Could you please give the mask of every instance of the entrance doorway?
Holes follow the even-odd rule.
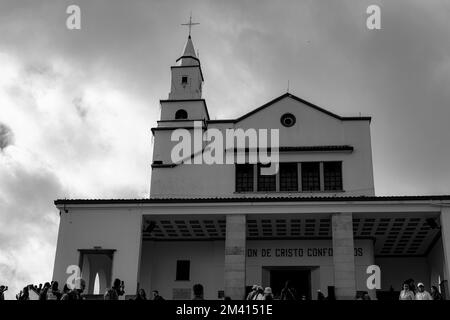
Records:
[[[287,281],[291,281],[291,287],[295,289],[299,300],[303,297],[308,300],[312,299],[311,298],[311,269],[304,267],[268,267],[269,274],[270,280],[270,286],[275,297],[280,297],[282,289],[283,289]]]

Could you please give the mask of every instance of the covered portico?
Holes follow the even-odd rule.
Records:
[[[315,298],[314,291],[333,287],[337,299],[354,299],[356,291],[366,290],[375,298],[375,290],[368,290],[364,282],[370,275],[365,273],[367,265],[379,265],[381,269],[381,292],[389,291],[391,285],[396,289],[407,277],[422,282],[427,286],[445,283],[449,276],[450,242],[450,196],[428,196],[423,197],[287,197],[176,199],[99,200],[59,200],[55,203],[62,211],[61,215],[71,212],[71,223],[91,216],[89,229],[107,228],[115,216],[119,219],[133,216],[140,229],[131,234],[123,234],[117,239],[111,238],[101,246],[101,250],[115,250],[112,262],[112,278],[118,277],[127,279],[127,292],[133,294],[139,286],[147,291],[158,290],[169,299],[186,298],[193,284],[200,283],[205,286],[205,299],[216,299],[222,296],[241,299],[245,296],[246,286],[256,283],[270,286],[270,277],[277,277],[276,270],[288,269],[308,270],[311,298]],[[72,233],[71,245],[78,255],[81,250],[94,250],[99,243],[77,238],[77,233]],[[177,262],[189,260],[191,276],[184,280],[177,280]],[[137,269],[122,268],[119,264],[124,263],[123,254],[137,262]],[[67,262],[56,256],[55,275],[67,266]],[[272,249],[273,256],[259,257],[263,249]],[[276,249],[288,250],[290,256],[276,256]],[[308,251],[319,252],[320,256],[308,256]],[[68,228],[62,218],[61,228]],[[332,255],[328,254],[327,248],[332,248]],[[92,214],[99,218],[92,220]]]
[[[245,286],[254,283],[262,283],[264,279],[255,279],[254,272],[249,264],[248,249],[250,244],[263,241],[287,241],[292,244],[320,240],[329,240],[333,250],[333,278],[330,285],[334,286],[337,299],[353,299],[357,289],[355,263],[355,241],[371,238],[373,246],[372,260],[374,264],[380,263],[382,284],[397,286],[405,279],[399,278],[396,283],[387,283],[393,280],[388,274],[408,275],[404,269],[397,271],[390,261],[398,261],[401,269],[403,265],[409,266],[413,271],[410,277],[425,275],[419,270],[429,268],[427,279],[420,278],[421,282],[437,284],[439,276],[442,281],[447,278],[448,267],[425,267],[428,256],[436,244],[440,246],[441,232],[439,225],[445,223],[443,200],[423,197],[369,197],[349,198],[302,198],[266,199],[226,199],[210,201],[198,199],[188,201],[195,206],[164,208],[172,213],[144,216],[144,222],[155,225],[151,232],[144,232],[144,240],[158,242],[184,240],[222,241],[224,261],[223,270],[224,274],[223,287],[226,295],[239,300],[245,295]],[[391,288],[382,286],[381,290],[386,291]],[[416,266],[419,260],[424,260],[423,264]],[[431,221],[435,221],[437,226],[430,226]],[[444,254],[445,249],[437,250]],[[324,289],[318,284],[317,289]],[[376,295],[373,289],[371,295]]]

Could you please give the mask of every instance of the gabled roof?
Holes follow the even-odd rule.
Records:
[[[371,117],[342,117],[320,107],[312,103],[302,99],[290,93],[286,93],[282,95],[263,105],[247,113],[240,117],[235,119],[221,120],[211,120],[207,122],[217,123],[224,122],[231,122],[235,123],[241,121],[262,110],[270,106],[283,99],[288,97],[293,99],[319,111],[337,119],[343,121],[371,121]]]

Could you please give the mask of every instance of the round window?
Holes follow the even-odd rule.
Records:
[[[283,126],[287,127],[291,127],[296,123],[296,119],[294,115],[289,113],[283,114],[280,120]]]

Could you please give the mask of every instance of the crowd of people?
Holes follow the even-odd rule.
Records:
[[[62,292],[59,288],[59,284],[57,281],[47,282],[43,285],[29,285],[23,288],[16,296],[16,300],[84,300],[86,296],[84,293],[86,286],[84,279],[80,279],[75,287],[71,288],[66,284],[63,287]],[[280,294],[275,297],[270,287],[263,288],[262,286],[256,284],[252,286],[251,291],[246,295],[246,300],[306,300],[306,296],[298,294],[292,282],[288,280],[282,289]],[[413,279],[409,279],[404,281],[398,300],[443,300],[443,297],[436,286],[431,286],[430,291],[425,290],[424,284],[420,282],[416,286]],[[124,282],[119,279],[115,279],[111,288],[107,289],[103,296],[103,300],[117,300],[125,294],[125,287]],[[149,300],[160,301],[165,300],[156,289],[152,291],[152,297],[147,297],[145,290],[141,288],[131,300]],[[193,285],[193,300],[204,300],[204,287],[200,284]],[[330,291],[327,298],[319,289],[317,292],[317,300],[335,300],[334,293]],[[361,291],[356,296],[355,300],[371,300],[367,291]],[[4,294],[9,288],[4,285],[0,285],[0,300],[4,300]],[[224,297],[223,300],[232,300],[228,297]]]
[[[70,288],[66,283],[61,291],[59,288],[59,284],[57,281],[47,282],[43,285],[42,284],[36,285],[26,285],[16,296],[16,300],[39,300],[43,301],[48,300],[82,300],[85,298],[84,293],[86,285],[85,280],[80,279],[77,284],[77,285]],[[105,300],[118,300],[120,296],[124,294],[124,283],[120,279],[116,279],[112,287],[105,292],[104,297]],[[2,285],[0,288],[0,300],[4,300],[4,292],[9,288]]]
[[[413,279],[407,279],[403,284],[402,289],[400,293],[399,300],[444,300],[441,294],[436,286],[431,286],[431,293],[425,290],[424,284],[420,282],[416,286]]]
[[[61,291],[59,288],[59,284],[57,281],[47,282],[43,285],[39,283],[39,286],[35,285],[29,285],[23,288],[16,296],[17,301],[18,300],[82,300],[82,295],[85,288],[85,282],[81,279],[78,286],[71,289],[66,283]]]
[[[28,285],[21,290],[16,296],[16,300],[85,300],[86,298],[85,292],[86,284],[84,280],[80,279],[75,286],[71,290],[67,284],[65,284],[61,292],[57,281],[47,282],[43,285]],[[115,279],[111,288],[107,289],[103,296],[103,300],[119,300],[119,298],[125,294],[125,287],[124,282],[119,279]],[[135,296],[128,300],[146,300],[161,301],[166,300],[159,294],[158,290],[152,290],[152,298],[148,298],[145,290],[141,288],[137,292]],[[203,287],[200,283],[193,286],[194,297],[193,300],[203,300]],[[4,293],[8,290],[8,286],[0,285],[0,300],[4,300]]]
[[[247,295],[246,300],[307,300],[306,296],[298,294],[291,281],[287,281],[279,296],[275,297],[274,296],[270,287],[263,288],[263,287],[255,284]],[[430,291],[425,290],[424,284],[420,282],[416,286],[413,279],[409,279],[404,282],[398,298],[400,300],[443,300],[443,297],[436,286],[431,286]],[[327,298],[319,289],[317,292],[317,300],[336,300],[334,292],[330,292]],[[372,300],[368,292],[369,291],[359,291],[354,298],[357,300]]]
[[[257,284],[253,285],[251,291],[247,294],[246,300],[302,300],[306,300],[306,296],[298,294],[295,288],[289,279],[285,284],[285,285],[281,291],[280,295],[275,298],[271,287],[267,287],[263,289],[263,287]]]
[[[273,296],[271,287],[266,287],[264,290],[262,286],[257,285],[253,285],[252,287],[252,291],[248,294],[246,300],[273,300]]]

